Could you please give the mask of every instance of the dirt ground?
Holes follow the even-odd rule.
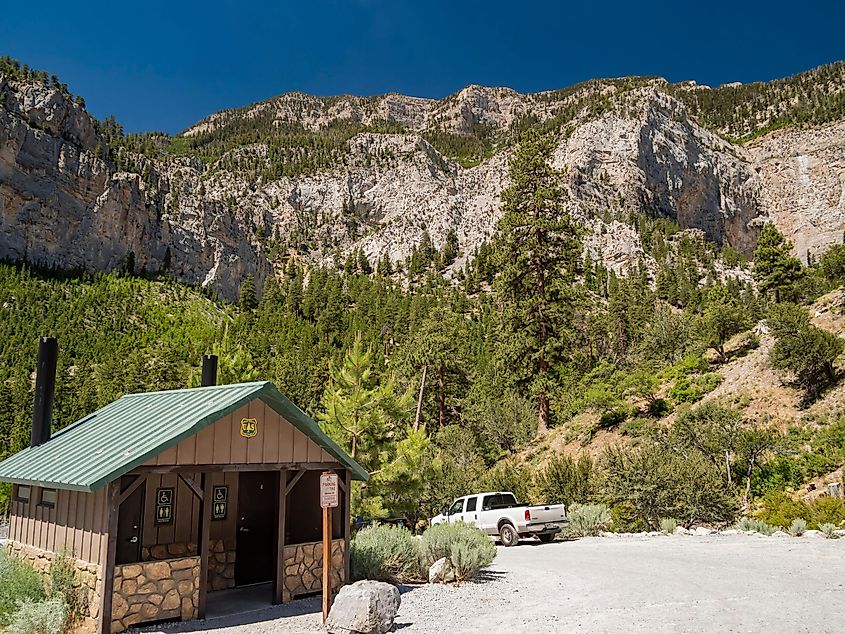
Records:
[[[775,538],[741,535],[588,538],[544,545],[527,541],[515,548],[498,548],[498,558],[479,580],[459,587],[437,585],[403,587],[402,604],[393,630],[405,633],[577,632],[843,632],[845,624],[845,539]],[[223,634],[289,634],[321,631],[319,599],[307,599],[284,606],[194,623],[178,624],[148,631],[174,632],[211,631]]]

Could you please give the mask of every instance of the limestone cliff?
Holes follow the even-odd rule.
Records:
[[[360,246],[373,262],[386,254],[395,262],[405,259],[427,230],[436,247],[455,229],[464,256],[493,234],[499,215],[499,194],[508,183],[507,165],[516,132],[527,121],[542,124],[559,138],[554,162],[563,169],[573,212],[588,227],[587,250],[619,271],[644,258],[635,230],[623,221],[632,211],[673,218],[683,227],[702,230],[710,240],[750,253],[762,223],[771,217],[795,243],[800,256],[842,240],[845,217],[843,186],[845,123],[779,131],[740,147],[697,124],[681,94],[662,80],[590,82],[567,90],[524,95],[508,89],[471,86],[441,101],[400,96],[319,98],[297,93],[210,116],[183,133],[185,141],[218,134],[257,120],[271,131],[286,125],[317,132],[342,122],[383,128],[363,128],[345,141],[339,159],[311,170],[269,177],[274,141],[235,145],[210,162],[166,153],[117,161],[95,120],[62,93],[43,84],[0,75],[0,258],[51,267],[109,271],[134,258],[136,270],[166,271],[187,283],[204,285],[234,299],[243,278],[252,273],[260,284],[273,269],[267,255],[271,245],[295,245],[302,256],[324,264]],[[488,135],[490,152],[476,165],[445,157],[429,140],[431,129],[447,135]]]

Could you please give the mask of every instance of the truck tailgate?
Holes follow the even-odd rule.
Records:
[[[562,503],[555,505],[533,506],[528,507],[530,514],[532,524],[544,522],[552,523],[563,522],[566,520],[565,511],[565,507]]]

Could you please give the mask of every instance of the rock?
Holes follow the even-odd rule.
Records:
[[[708,536],[713,534],[717,531],[707,527],[699,526],[693,531],[693,535],[698,536]]]
[[[398,588],[386,583],[374,581],[359,581],[342,587],[334,602],[326,623],[326,629],[329,634],[383,634],[390,631],[402,600]]]
[[[430,567],[428,575],[429,583],[445,583],[454,582],[456,578],[455,573],[448,559],[444,557],[439,559]]]
[[[674,534],[677,535],[686,535],[691,534],[689,530],[682,526],[677,526],[675,529]]]
[[[172,576],[172,574],[170,565],[164,561],[159,562],[152,562],[145,564],[145,574],[150,581],[158,581]]]
[[[735,529],[726,529],[718,532],[720,535],[729,536],[734,536],[739,534],[739,531]]]
[[[602,531],[600,534],[601,537],[610,538],[617,537],[618,533],[607,531]]]
[[[782,530],[778,530],[773,533],[772,533],[771,537],[780,538],[790,538],[791,536],[790,534]]]
[[[805,538],[812,539],[818,539],[820,538],[825,539],[825,534],[818,530],[806,530],[803,535]]]
[[[161,605],[161,610],[171,610],[179,608],[181,604],[181,599],[177,590],[174,589],[167,593]]]

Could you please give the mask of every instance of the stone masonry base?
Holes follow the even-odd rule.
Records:
[[[115,566],[111,633],[121,632],[138,623],[172,619],[190,620],[198,618],[199,578],[200,558],[195,556],[173,559]]]

